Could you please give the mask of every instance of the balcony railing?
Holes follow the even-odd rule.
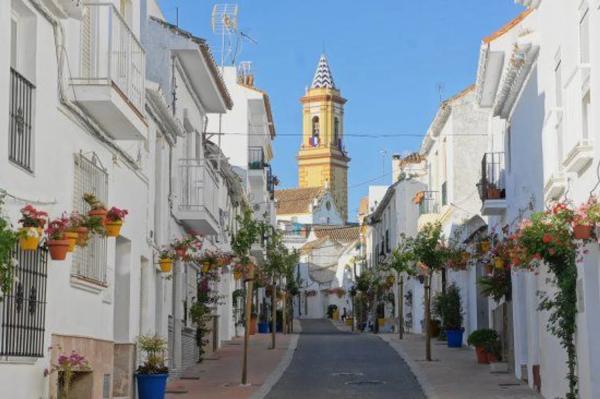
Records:
[[[187,212],[197,212],[205,210],[218,222],[218,185],[215,173],[206,161],[195,159],[181,159],[179,165],[179,175],[181,179],[179,198],[179,210]]]
[[[34,102],[35,86],[15,70],[10,68],[10,81],[9,126],[9,160],[29,171],[32,171],[32,132],[34,108]]]
[[[266,164],[265,162],[264,151],[262,147],[249,147],[248,154],[248,165],[249,169],[254,170],[260,170],[265,168]]]
[[[419,211],[420,215],[428,214],[432,214],[439,213],[439,191],[424,191],[419,194],[422,196],[419,203]]]
[[[114,85],[140,113],[144,110],[145,54],[141,45],[117,9],[109,3],[84,4],[83,16],[81,24],[80,63],[79,76],[72,79],[75,84],[105,85]]]
[[[506,195],[504,176],[505,166],[505,158],[503,152],[492,152],[484,154],[481,166],[482,170],[481,179],[478,185],[479,194],[482,201],[504,199]]]

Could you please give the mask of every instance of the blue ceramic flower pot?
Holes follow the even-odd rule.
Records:
[[[463,337],[463,331],[462,329],[460,330],[446,330],[447,340],[447,346],[451,348],[458,348],[462,347]]]
[[[138,399],[164,399],[165,395],[166,384],[168,376],[168,374],[136,374],[137,383],[138,389]]]
[[[262,322],[258,323],[258,332],[262,334],[264,334],[269,333],[270,329],[269,328],[269,323],[267,322]]]

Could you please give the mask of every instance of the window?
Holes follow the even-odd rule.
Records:
[[[14,269],[15,284],[13,289],[5,295],[0,305],[1,324],[0,329],[0,356],[23,357],[30,357],[43,358],[47,352],[44,343],[47,276],[47,250],[40,247],[35,251],[29,251],[25,252],[16,247],[11,255],[18,261]]]
[[[555,103],[556,107],[562,107],[562,85],[561,64],[561,60],[559,59],[556,64],[554,73],[555,77]]]
[[[580,62],[583,64],[588,64],[590,61],[590,54],[589,25],[589,9],[586,5],[581,14],[581,17],[579,25],[580,57]]]
[[[17,69],[18,41],[18,27],[17,22],[15,18],[11,18],[11,42],[10,65],[12,69]]]
[[[339,120],[336,116],[334,119],[334,143],[332,143],[336,146],[341,147],[341,142],[339,128]]]
[[[75,156],[74,167],[74,174],[75,178],[74,187],[74,209],[84,214],[90,210],[89,206],[83,199],[84,193],[92,193],[102,202],[106,204],[108,191],[108,177],[105,171],[99,164],[99,162],[94,154],[92,160],[88,159],[79,153]],[[107,282],[106,270],[107,266],[106,238],[93,235],[89,241],[87,246],[80,248],[73,253],[72,275],[103,285]]]
[[[589,138],[590,128],[590,105],[591,101],[590,100],[590,92],[588,91],[584,96],[582,100],[582,138],[585,140]]]

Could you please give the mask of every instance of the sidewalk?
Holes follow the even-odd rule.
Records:
[[[249,386],[241,386],[243,343],[242,337],[225,342],[220,350],[201,363],[187,370],[182,377],[169,383],[167,391],[166,399],[230,399],[262,398],[275,383],[289,364],[297,343],[298,335],[292,334],[284,335],[277,333],[277,346],[275,350],[270,350],[271,334],[257,334],[250,337],[248,356],[248,376]],[[297,331],[295,323],[294,330],[299,332],[299,324]]]
[[[488,365],[476,364],[474,351],[468,348],[454,349],[448,348],[445,342],[432,340],[432,362],[425,361],[425,337],[417,335],[405,335],[403,340],[399,340],[396,334],[380,334],[379,336],[393,347],[407,363],[419,381],[428,397],[432,399],[476,399],[485,398],[538,399],[542,397],[527,386],[519,381],[511,374],[492,374]]]

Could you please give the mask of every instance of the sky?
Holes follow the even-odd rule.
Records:
[[[256,41],[243,40],[237,61],[252,61],[257,86],[270,94],[277,134],[274,146],[275,156],[271,166],[281,182],[278,189],[297,187],[297,170],[296,155],[300,145],[302,128],[300,98],[311,83],[321,52],[327,55],[336,85],[348,102],[345,108],[345,145],[351,159],[349,174],[349,219],[355,221],[359,199],[367,194],[369,185],[387,185],[391,183],[391,155],[417,151],[442,99],[450,97],[475,82],[481,40],[518,15],[524,9],[512,0],[383,0],[376,1],[339,0],[239,0],[239,30]],[[216,59],[220,59],[222,40],[211,31],[210,18],[214,2],[199,0],[158,0],[168,22],[176,22],[177,8],[179,26],[209,41]],[[353,135],[366,135],[370,137],[349,137]]]

